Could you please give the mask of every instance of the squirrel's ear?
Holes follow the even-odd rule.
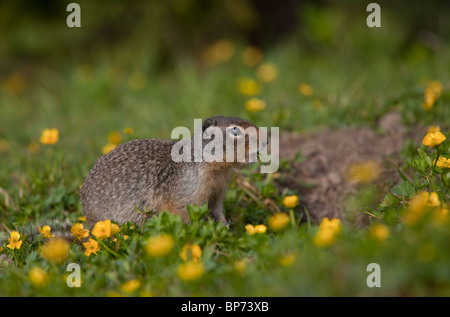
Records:
[[[213,126],[217,125],[216,124],[216,121],[212,118],[209,118],[205,119],[205,120],[202,125],[202,131],[205,131],[208,127]]]

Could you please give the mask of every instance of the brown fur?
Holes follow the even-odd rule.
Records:
[[[112,151],[100,158],[90,172],[81,189],[81,199],[83,210],[88,222],[91,226],[97,222],[107,219],[116,221],[120,224],[129,221],[141,224],[146,217],[136,210],[158,212],[167,210],[172,213],[180,216],[183,222],[188,223],[189,219],[186,205],[202,205],[207,203],[214,219],[223,223],[227,223],[222,211],[222,205],[228,183],[231,168],[240,166],[246,163],[230,162],[174,162],[171,157],[171,150],[176,141],[172,140],[146,139],[139,139],[122,144]],[[232,126],[239,126],[245,128],[252,126],[259,130],[250,122],[242,119],[231,117],[216,116],[205,120],[201,128],[201,132],[211,126],[220,127],[226,141],[226,128]],[[246,156],[248,160],[248,152],[254,152],[258,149],[249,149],[248,142],[245,143]],[[203,147],[211,140],[203,140]],[[225,157],[225,144],[223,151]]]

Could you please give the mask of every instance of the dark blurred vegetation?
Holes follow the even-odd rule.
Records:
[[[66,27],[67,5],[73,1],[47,0],[18,0],[14,1],[2,0],[0,4],[0,76],[20,68],[32,68],[42,65],[58,68],[69,62],[93,62],[107,58],[123,64],[135,63],[149,71],[157,71],[172,66],[177,59],[198,56],[204,47],[218,39],[223,38],[258,46],[263,49],[272,47],[281,41],[288,39],[297,41],[304,51],[313,54],[323,51],[349,51],[356,48],[369,55],[374,53],[366,50],[364,36],[356,43],[348,38],[347,31],[358,23],[365,32],[366,5],[373,1],[322,1],[231,0],[125,1],[121,0],[99,1],[76,1],[81,7],[82,28],[70,28]],[[403,33],[402,41],[396,43],[386,54],[427,55],[429,51],[439,50],[443,42],[448,40],[450,32],[450,2],[445,0],[437,1],[417,1],[376,1],[382,8],[382,23],[388,21],[393,24],[395,31]]]
[[[272,125],[289,130],[318,130],[324,127],[366,124],[376,126],[377,119],[393,108],[402,112],[407,124],[422,120],[445,125],[446,107],[436,107],[436,111],[422,113],[423,85],[430,80],[440,80],[444,86],[442,104],[446,102],[450,74],[446,69],[449,63],[450,1],[377,1],[381,7],[381,28],[370,28],[366,25],[368,1],[332,0],[327,1],[223,0],[134,1],[112,0],[106,2],[87,0],[76,1],[81,7],[81,28],[70,28],[66,25],[68,1],[0,0],[0,139],[7,139],[12,149],[24,149],[45,128],[56,127],[61,130],[61,144],[69,147],[80,147],[92,154],[92,148],[100,149],[110,131],[133,127],[135,131],[134,137],[168,137],[174,126],[192,126],[192,119],[219,114],[239,116],[249,119],[262,126]],[[259,66],[268,63],[276,67],[276,81],[258,83],[263,89],[251,96],[236,89],[241,78],[257,79]],[[264,110],[256,113],[246,110],[245,103],[255,95],[268,105]],[[242,60],[247,48],[255,48],[261,56],[250,65]],[[315,91],[309,98],[298,92],[300,83],[308,83]]]

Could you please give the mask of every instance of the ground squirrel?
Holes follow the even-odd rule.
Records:
[[[252,154],[255,158],[260,148],[259,139],[259,129],[249,121],[233,117],[216,116],[206,119],[201,126],[196,129],[193,138],[184,142],[192,149],[188,156],[189,161],[177,162],[173,160],[172,149],[179,141],[175,140],[149,139],[137,139],[121,144],[98,160],[89,173],[81,189],[81,200],[84,214],[90,227],[98,221],[109,219],[121,224],[129,221],[141,224],[146,217],[136,210],[157,212],[166,211],[179,216],[183,222],[190,223],[186,205],[203,205],[207,203],[213,218],[227,225],[223,212],[223,202],[227,187],[231,168],[251,162]],[[204,150],[217,136],[205,139],[205,132],[211,131],[210,127],[217,127],[223,138],[222,147],[224,160],[220,162],[194,161],[194,138],[201,132],[200,150]],[[225,145],[226,141],[231,141],[234,146],[240,141],[245,142],[245,152],[244,156],[235,150],[233,161],[225,160],[227,153]],[[248,140],[256,136],[256,145]],[[252,136],[247,130],[254,131]],[[263,147],[268,143],[262,142]]]

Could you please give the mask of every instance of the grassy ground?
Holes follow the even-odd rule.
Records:
[[[304,16],[306,27],[272,48],[264,51],[262,61],[253,56],[254,65],[246,65],[241,58],[248,45],[238,41],[223,41],[218,44],[228,54],[216,56],[212,46],[204,59],[179,58],[171,68],[163,72],[154,72],[147,62],[145,52],[130,59],[127,55],[100,53],[91,61],[69,61],[61,70],[43,66],[34,71],[17,71],[3,76],[0,99],[0,216],[2,241],[0,260],[0,296],[62,296],[147,295],[161,296],[198,295],[218,296],[401,295],[450,295],[450,260],[449,169],[432,164],[438,156],[449,158],[449,140],[433,148],[416,143],[404,151],[403,181],[373,210],[360,210],[371,213],[371,225],[363,230],[346,223],[334,221],[320,225],[307,222],[307,212],[289,204],[285,197],[296,193],[276,190],[273,176],[258,174],[255,166],[239,173],[256,188],[258,197],[269,200],[271,204],[257,203],[241,185],[242,179],[233,177],[225,204],[227,217],[233,220],[229,229],[204,218],[205,208],[193,208],[191,212],[193,223],[187,226],[168,214],[150,219],[141,229],[129,224],[123,226],[115,241],[110,237],[100,240],[97,254],[85,255],[86,248],[80,244],[48,246],[48,239],[39,234],[32,240],[22,228],[34,223],[68,219],[74,225],[83,214],[79,200],[79,187],[106,144],[147,137],[170,138],[170,131],[177,126],[193,127],[193,119],[219,114],[239,116],[253,121],[260,126],[278,126],[284,131],[318,131],[324,127],[336,128],[349,125],[375,125],[375,121],[390,110],[401,112],[406,127],[439,125],[443,134],[449,136],[449,101],[450,75],[446,67],[450,62],[449,45],[444,41],[437,51],[417,43],[404,47],[405,31],[388,12],[381,29],[366,29],[363,18],[350,20],[338,9],[329,11],[313,11]],[[434,79],[443,84],[440,96],[429,110],[423,108],[425,86]],[[70,289],[66,283],[68,262],[80,264],[82,287]],[[366,283],[368,263],[379,263],[381,270],[381,287],[369,288]],[[41,132],[47,128],[57,128],[60,136],[55,144],[45,145],[40,142]],[[278,73],[273,80],[265,82],[259,66],[265,63],[274,64]],[[7,238],[17,229],[23,242],[18,250],[9,248]],[[244,104],[255,96],[267,105],[260,111],[249,111]],[[256,80],[257,94],[249,95],[240,85],[245,78]],[[184,260],[180,255],[185,245],[198,245],[202,252],[199,258],[194,247]],[[264,233],[254,233],[247,224],[268,226]],[[284,213],[278,225],[273,223],[274,208]]]

